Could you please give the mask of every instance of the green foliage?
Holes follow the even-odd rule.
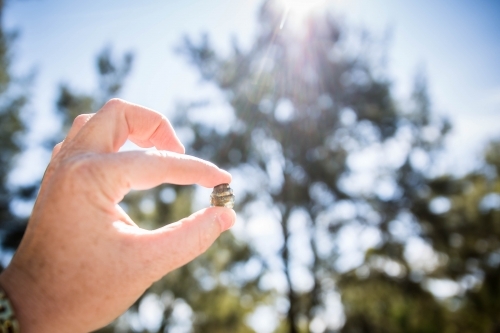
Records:
[[[406,264],[405,269],[410,270],[409,274],[396,277],[385,276],[380,271],[380,265],[376,265],[372,259],[378,255],[388,255],[387,249],[380,249],[367,254],[367,261],[363,274],[350,273],[339,280],[348,317],[344,330],[348,332],[497,332],[500,327],[499,313],[500,285],[500,180],[498,170],[498,143],[492,143],[488,148],[486,156],[488,162],[484,170],[471,173],[462,177],[445,176],[428,179],[426,183],[427,190],[424,195],[412,202],[411,209],[420,228],[418,236],[428,241],[441,259],[438,264],[427,271],[422,271]],[[455,281],[461,289],[454,295],[436,302],[434,298],[419,286],[433,280],[440,280]],[[438,203],[445,206],[439,207]]]
[[[342,295],[347,317],[343,332],[412,332],[444,332],[445,310],[438,304],[430,293],[422,290],[419,284],[405,279],[395,280],[380,272],[373,272],[361,282],[355,274],[351,273],[342,277],[339,288],[343,291]]]
[[[97,64],[99,76],[99,80],[100,104],[102,105],[112,97],[119,93],[123,86],[124,79],[129,75],[133,62],[133,55],[130,51],[124,54],[120,64],[117,64],[117,61],[112,58],[111,47],[105,47],[98,56],[97,60]]]
[[[499,143],[495,142],[489,146],[486,155],[486,165],[485,170],[474,172],[460,178],[444,177],[429,181],[430,190],[427,196],[414,204],[413,212],[425,228],[422,235],[431,241],[435,250],[445,258],[444,263],[432,273],[433,277],[448,278],[460,283],[462,290],[452,301],[453,311],[450,332],[497,332],[500,328],[500,320],[498,316],[500,312],[500,175]],[[436,202],[449,203],[449,209],[441,211],[435,209]]]
[[[56,107],[57,113],[61,116],[63,126],[62,133],[67,133],[73,121],[78,115],[83,114],[94,113],[107,101],[112,98],[117,96],[123,86],[124,82],[132,67],[133,59],[133,54],[130,52],[125,53],[121,60],[114,59],[111,48],[107,46],[97,55],[96,63],[98,78],[98,94],[93,94],[77,93],[67,84],[61,84],[59,91],[59,96],[56,103]]]
[[[21,78],[13,74],[11,66],[12,60],[11,48],[16,38],[16,33],[7,31],[0,24],[0,148],[0,227],[2,231],[2,248],[16,248],[23,234],[26,221],[12,213],[11,204],[14,200],[22,200],[31,199],[34,193],[34,189],[31,185],[23,188],[12,188],[7,185],[9,175],[24,147],[24,136],[27,129],[27,125],[23,117],[23,110],[28,101],[30,77]],[[0,4],[0,22],[4,4],[2,0]]]
[[[210,124],[198,120],[206,105],[200,104],[182,109],[176,124],[192,130],[193,139],[187,150],[244,176],[245,185],[237,203],[240,211],[252,217],[251,205],[259,200],[271,207],[269,214],[278,214],[282,229],[281,267],[288,282],[287,298],[290,304],[277,330],[291,332],[306,332],[317,316],[328,322],[328,294],[341,293],[345,317],[343,332],[453,332],[470,327],[470,331],[489,331],[497,325],[497,267],[490,266],[498,254],[498,205],[486,212],[481,208],[486,197],[498,199],[498,185],[494,186],[484,173],[471,175],[458,179],[451,177],[431,178],[433,163],[450,128],[449,121],[434,116],[423,75],[417,76],[410,104],[404,106],[393,98],[390,81],[370,55],[376,46],[369,38],[356,38],[329,15],[315,17],[306,22],[300,31],[279,28],[282,13],[273,1],[266,1],[260,14],[260,32],[250,50],[241,50],[236,44],[229,56],[219,56],[206,35],[198,43],[186,37],[181,51],[199,71],[203,79],[219,88],[232,110]],[[379,239],[366,253],[364,263],[355,271],[345,271],[336,260],[342,256],[338,246],[344,231],[358,226],[376,233]],[[441,301],[428,291],[433,282],[456,281],[455,287],[470,283],[475,286],[459,293],[454,298]],[[429,245],[435,262],[422,269],[409,259],[410,241],[419,241]],[[307,225],[308,248],[292,246],[291,239],[297,236],[291,225],[299,212]],[[291,278],[294,264],[307,269],[314,282],[308,291],[298,287]],[[360,164],[370,164],[370,184],[359,184]],[[340,205],[356,212],[343,219],[335,209]],[[312,261],[299,263],[296,258],[299,252],[312,253]],[[448,212],[433,212],[431,207],[446,203],[452,202]],[[488,161],[498,161],[498,144],[489,149]],[[363,156],[374,152],[381,157],[379,161],[370,161]],[[450,245],[450,239],[464,244],[456,248]],[[398,226],[403,226],[404,236],[398,232]]]

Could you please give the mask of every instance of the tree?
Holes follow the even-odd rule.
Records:
[[[8,187],[8,180],[11,170],[15,167],[17,159],[25,147],[24,136],[27,130],[27,124],[23,112],[29,99],[29,87],[32,76],[20,77],[12,73],[12,47],[17,36],[17,32],[4,30],[3,23],[3,17],[4,1],[0,1],[0,148],[0,228],[2,232],[2,248],[11,250],[17,247],[24,232],[26,220],[16,215],[11,208],[11,204],[16,200],[31,200],[35,194],[36,187],[29,185],[17,188]]]
[[[365,273],[361,278],[352,273],[342,281],[347,301],[352,306],[349,310],[349,317],[344,330],[348,332],[362,331],[377,332],[498,332],[500,325],[498,317],[500,272],[499,247],[500,226],[499,143],[492,143],[487,150],[484,170],[474,171],[461,177],[446,175],[427,179],[421,196],[410,204],[417,232],[415,235],[424,239],[431,245],[436,256],[427,267],[405,267],[410,271],[409,278],[390,279],[380,274],[372,264],[370,275]],[[444,282],[455,288],[455,292],[441,300],[440,304],[433,302],[430,294],[415,293],[423,282],[431,289]],[[361,299],[363,290],[377,290],[378,296],[373,299]],[[432,307],[432,317],[421,310],[421,306]],[[397,321],[407,323],[406,327],[393,327]],[[370,253],[368,257],[381,256],[380,249],[378,254]],[[415,311],[415,302],[421,303],[416,309],[421,311]],[[384,295],[391,295],[389,299],[384,299]],[[386,307],[379,307],[384,301]],[[437,258],[437,262],[431,263]]]
[[[107,45],[98,55],[96,61],[96,65],[98,76],[98,88],[95,94],[76,93],[68,84],[61,84],[59,91],[59,96],[56,103],[56,109],[58,114],[61,118],[62,126],[62,132],[54,138],[55,142],[59,142],[63,139],[62,134],[67,133],[73,121],[78,115],[88,113],[93,113],[100,109],[105,102],[114,97],[118,96],[126,78],[131,71],[133,60],[133,54],[130,52],[125,53],[120,60],[114,59],[112,52],[111,47]]]
[[[500,320],[498,316],[500,309],[500,180],[500,142],[492,142],[485,153],[485,165],[483,170],[474,171],[462,177],[445,176],[430,180],[428,184],[430,190],[425,198],[415,203],[413,210],[425,228],[423,234],[432,243],[434,250],[445,258],[443,265],[434,271],[430,277],[437,279],[449,279],[460,286],[459,292],[449,300],[448,306],[454,311],[449,327],[449,331],[464,332],[500,332]]]
[[[447,312],[418,278],[406,256],[408,236],[402,238],[393,231],[397,224],[418,225],[421,217],[415,209],[416,203],[427,197],[433,159],[442,146],[443,139],[450,128],[449,122],[432,114],[424,76],[417,76],[411,106],[406,108],[392,96],[391,82],[379,62],[370,55],[379,51],[366,33],[357,39],[328,14],[312,17],[303,24],[301,31],[280,27],[283,10],[275,1],[266,1],[260,13],[260,32],[250,50],[242,50],[236,44],[229,56],[219,56],[205,35],[198,43],[186,37],[182,52],[198,70],[204,80],[216,86],[226,98],[230,111],[221,116],[218,124],[212,125],[197,120],[196,114],[207,111],[189,107],[179,115],[178,124],[191,130],[193,138],[188,150],[245,176],[246,185],[238,203],[239,209],[250,217],[256,213],[250,209],[257,202],[263,202],[281,225],[280,269],[286,278],[288,307],[278,328],[279,332],[304,332],[329,322],[331,300],[337,292],[342,296],[345,318],[344,332],[442,332],[447,319]],[[371,232],[377,240],[366,249],[365,259],[358,263],[356,271],[347,270],[340,265],[343,254],[339,244],[343,235],[353,230],[361,235],[365,231]],[[294,280],[294,275],[305,270],[311,283],[305,286]],[[254,254],[265,268],[271,266],[269,258],[261,258],[257,248]],[[294,232],[296,223],[305,223],[308,227]],[[292,244],[297,238],[306,239],[299,248]],[[300,253],[310,253],[309,260],[300,260]],[[370,165],[368,177],[361,172],[366,164]],[[337,329],[343,324],[338,322],[330,325],[330,330]],[[370,161],[366,155],[380,157]],[[424,323],[427,318],[432,318],[432,323]]]

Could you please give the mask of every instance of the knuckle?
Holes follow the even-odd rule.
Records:
[[[63,145],[63,142],[59,142],[59,143],[55,145],[52,151],[53,156],[54,155],[60,150],[62,145]]]
[[[92,116],[92,114],[80,114],[74,119],[73,123],[73,127],[78,128],[79,128],[83,127],[86,123]]]
[[[109,172],[116,164],[114,158],[99,154],[88,153],[86,154],[71,158],[71,160],[65,162],[65,172],[66,178],[75,184],[84,191],[88,192],[95,197],[99,193],[99,200],[111,201],[117,203],[123,199],[123,195],[130,190],[131,186],[129,179],[120,172]]]
[[[121,110],[123,106],[127,104],[128,103],[119,98],[113,98],[106,102],[102,109],[103,111],[106,110],[114,111]]]
[[[105,179],[104,178],[103,171],[91,156],[78,156],[71,158],[65,159],[59,166],[57,173],[62,181],[69,186],[73,186],[77,187],[79,191],[84,191],[87,189],[91,191],[95,191],[95,185],[102,184]]]
[[[78,181],[84,182],[88,184],[89,180],[95,181],[102,177],[100,169],[95,160],[89,156],[78,156],[77,158],[73,158],[66,161],[61,167],[59,171],[64,178],[70,178],[73,182]]]
[[[66,159],[60,163],[54,175],[60,189],[69,195],[77,194],[81,197],[85,197],[95,203],[100,207],[104,207],[107,202],[115,200],[114,196],[112,180],[107,179],[104,166],[98,159],[88,153],[87,155],[73,157]]]

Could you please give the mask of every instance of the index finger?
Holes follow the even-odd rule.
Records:
[[[99,165],[95,166],[101,170],[103,176],[113,184],[121,184],[123,187],[120,194],[126,193],[131,189],[142,190],[151,188],[159,185],[165,183],[180,185],[198,184],[208,188],[213,187],[222,183],[230,183],[232,179],[231,175],[227,171],[220,169],[214,164],[196,157],[187,155],[164,151],[128,151],[115,154],[108,154],[101,156],[98,160]],[[102,182],[105,180],[97,180]]]
[[[112,99],[103,106],[101,110],[92,117],[78,133],[74,140],[73,147],[84,150],[104,153],[117,152],[124,143],[128,139],[142,147],[155,147],[160,150],[167,150],[183,154],[186,150],[177,136],[171,124],[165,116],[153,110],[118,99]]]

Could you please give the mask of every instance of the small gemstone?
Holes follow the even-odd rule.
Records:
[[[229,186],[229,184],[221,184],[214,187],[212,194],[210,196],[210,200],[211,206],[217,206],[230,208],[234,207],[235,196],[233,195],[233,191]]]

